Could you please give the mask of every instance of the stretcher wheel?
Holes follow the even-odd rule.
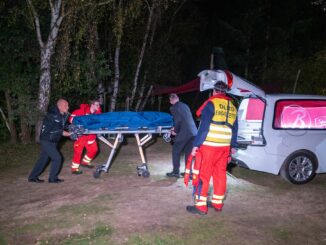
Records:
[[[138,176],[149,177],[150,174],[149,173],[148,168],[146,163],[143,163],[143,164],[137,167],[137,172]]]
[[[142,173],[142,177],[145,177],[146,178],[150,176],[150,175],[149,171],[143,171]]]
[[[99,167],[98,165],[93,173],[93,177],[95,178],[99,178],[101,174],[101,173],[103,170],[102,171],[102,166],[100,165]]]
[[[172,138],[171,140],[171,133],[165,133],[164,135],[163,133],[163,138],[166,143],[167,143],[171,142]]]

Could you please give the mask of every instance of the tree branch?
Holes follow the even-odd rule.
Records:
[[[6,126],[9,131],[10,132],[11,132],[8,119],[6,117],[1,107],[0,108],[0,113],[4,121]]]
[[[50,25],[51,29],[52,29],[55,23],[54,24],[55,14],[55,8],[52,2],[52,0],[49,0],[49,3],[51,11],[51,24]]]
[[[110,3],[114,1],[115,0],[110,0],[106,1],[95,4],[97,6],[102,6]],[[76,8],[75,10],[81,9],[89,6],[94,6],[94,4],[92,3],[87,3],[89,4],[82,5]],[[69,11],[71,12],[67,12],[65,15],[62,11],[62,16],[64,17],[69,15],[74,11]]]
[[[170,36],[172,30],[173,24],[178,12],[179,12],[182,7],[186,2],[188,0],[183,0],[180,4],[176,9],[173,14],[171,18],[170,25],[168,30],[166,42],[167,42]]]
[[[96,4],[98,6],[106,5],[107,4],[113,2],[113,0],[110,0]]]
[[[27,0],[27,2],[31,9],[35,24],[36,32],[38,41],[41,48],[43,48],[44,44],[42,40],[42,38],[41,34],[39,18],[35,9],[33,5],[31,0]]]

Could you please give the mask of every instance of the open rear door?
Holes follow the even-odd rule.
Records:
[[[257,86],[246,80],[228,71],[218,70],[204,70],[197,75],[200,77],[200,91],[208,90],[209,89],[213,89],[216,82],[218,81],[222,81],[226,83],[230,89],[229,93],[237,96],[246,97],[256,97],[265,98],[265,92]]]
[[[264,140],[262,127],[264,115],[265,107],[265,102],[259,98],[254,98],[245,98],[242,100],[238,109],[238,131],[237,140],[239,148],[246,148],[247,145],[265,145],[265,140]]]

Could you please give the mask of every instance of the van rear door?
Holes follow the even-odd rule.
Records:
[[[242,97],[259,97],[263,99],[265,98],[265,92],[257,86],[254,84],[232,73],[232,81],[231,88],[229,92],[231,94]]]
[[[265,92],[257,86],[246,80],[226,70],[202,70],[198,75],[200,78],[200,91],[204,91],[209,89],[213,89],[216,82],[218,81],[222,81],[227,84],[230,89],[229,93],[237,96],[244,97],[256,97],[265,98]]]
[[[240,148],[246,148],[247,145],[264,145],[266,141],[264,140],[262,127],[265,107],[265,102],[259,98],[244,98],[241,102],[238,111],[238,134],[237,141]]]

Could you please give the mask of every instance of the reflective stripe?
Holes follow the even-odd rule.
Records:
[[[85,154],[84,159],[91,160],[93,160],[91,158],[86,155]]]
[[[230,143],[219,143],[213,142],[205,141],[204,140],[203,145],[212,146],[230,146]]]
[[[210,142],[217,143],[228,144],[231,142],[232,136],[232,129],[227,126],[221,125],[217,125],[211,124],[207,135],[205,141]],[[217,145],[212,145],[215,146],[219,146]]]
[[[230,139],[232,138],[231,134],[222,134],[210,132],[210,133],[207,134],[207,137],[211,138],[222,139]]]
[[[210,127],[209,129],[213,131],[218,131],[231,133],[232,131],[229,127],[225,127],[217,125],[211,124],[210,123]]]
[[[85,159],[85,156],[82,161],[88,163],[92,162],[90,161],[92,160]]]
[[[190,170],[188,169],[186,169],[185,172],[186,174],[190,174]]]
[[[205,141],[215,143],[230,144],[231,140],[232,139],[218,139],[210,138],[206,138]]]
[[[224,202],[221,200],[212,200],[211,202],[215,204],[222,204]]]
[[[206,201],[207,201],[207,197],[201,196],[200,197],[198,200],[198,194],[196,198],[197,200]]]
[[[216,195],[214,193],[212,198],[219,199],[224,199],[224,195]]]
[[[79,165],[81,164],[72,162],[72,168],[79,168]]]
[[[206,206],[207,205],[205,201],[199,201],[201,202],[196,202],[196,204],[194,205],[199,206]]]
[[[69,120],[69,121],[71,124],[73,120],[76,115],[75,114],[71,114]]]
[[[201,195],[199,200],[199,197],[196,193],[195,195],[195,201],[200,201],[198,200],[206,201],[207,199],[207,197],[202,196]]]
[[[199,175],[197,174],[199,174],[199,170],[192,169],[192,173],[195,174]]]
[[[88,144],[91,144],[95,142],[95,140],[91,140],[93,141],[88,141]]]

